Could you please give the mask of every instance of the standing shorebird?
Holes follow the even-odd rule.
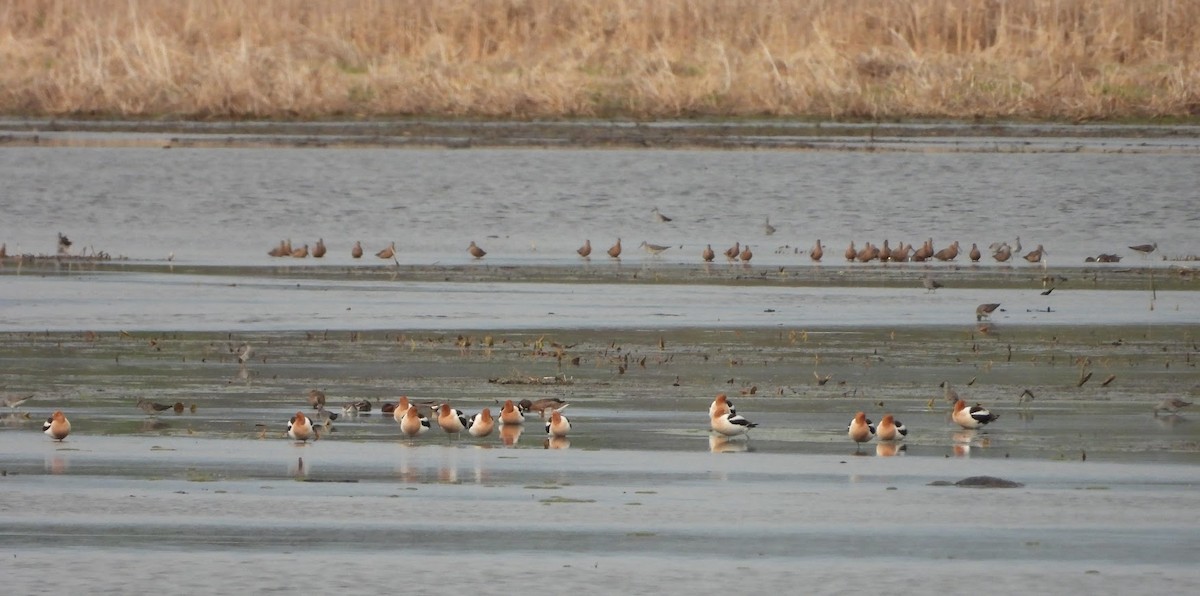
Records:
[[[735,413],[732,410],[724,414],[713,415],[710,420],[710,428],[714,431],[720,434],[728,437],[747,434],[750,429],[758,426],[740,415]]]
[[[437,420],[439,425],[449,436],[454,437],[456,436],[468,427],[468,421],[465,415],[461,410],[454,409],[444,403],[439,407]]]
[[[854,241],[852,240],[849,245],[844,254],[845,259],[852,262],[856,260],[859,251],[856,250]]]
[[[501,424],[505,425],[524,424],[524,415],[510,399],[505,401],[501,409],[499,417]]]
[[[823,247],[819,238],[815,243],[813,247],[809,252],[810,259],[815,262],[820,262],[823,256]]]
[[[315,258],[321,258],[326,255],[327,249],[323,241],[323,238],[319,238],[316,244],[311,252],[311,256]]]
[[[922,280],[923,286],[928,292],[932,292],[939,288],[944,287],[942,283],[935,279],[927,275]]]
[[[292,257],[297,258],[305,258],[308,256],[309,252],[308,244],[304,244],[301,248],[294,249],[291,254]]]
[[[476,259],[481,259],[487,254],[486,251],[479,247],[477,245],[475,241],[471,241],[469,246],[467,249],[468,253]]]
[[[1034,263],[1041,262],[1044,254],[1048,254],[1040,243],[1036,248],[1036,249],[1024,255],[1023,257],[1027,262]]]
[[[56,441],[60,442],[68,436],[71,430],[70,423],[61,410],[56,410],[46,421],[43,425],[43,432]]]
[[[151,415],[155,415],[158,413],[172,408],[172,405],[168,405],[146,400],[143,398],[139,398],[136,403],[137,407],[146,413]]]
[[[410,405],[400,423],[400,429],[402,433],[410,438],[414,438],[428,431],[430,427],[430,423],[428,419],[418,413],[416,406]]]
[[[311,407],[316,409],[325,405],[326,403],[326,396],[323,391],[314,388],[309,391],[307,395],[307,400]]]
[[[13,410],[20,406],[33,397],[32,393],[27,395],[7,395],[0,399],[0,406],[6,406]]]
[[[670,248],[670,246],[659,245],[647,243],[646,241],[642,241],[639,248],[642,248],[647,252],[654,256],[658,256],[659,255],[666,250]]]
[[[1170,398],[1160,401],[1154,408],[1154,414],[1156,417],[1161,410],[1175,414],[1182,408],[1192,405],[1192,403],[1178,398]]]
[[[352,258],[358,259],[362,257],[364,252],[360,241],[356,241],[352,249],[351,254]]]
[[[993,258],[998,262],[1007,262],[1011,257],[1014,251],[1012,249],[1008,244],[1004,243],[1004,244],[993,245]]]
[[[740,256],[741,247],[740,246],[740,242],[735,242],[735,245],[727,249],[724,253],[728,261],[732,262],[737,260]]]
[[[740,253],[739,259],[744,263],[748,263],[752,258],[753,254],[749,245],[745,245]]]
[[[772,225],[770,224],[769,220],[769,216],[767,216],[764,225],[764,231],[765,235],[773,235],[777,229]]]
[[[997,419],[999,416],[991,413],[980,405],[967,407],[967,403],[960,399],[955,404],[952,416],[953,421],[963,428],[968,429],[977,429]]]
[[[990,319],[990,315],[999,307],[1000,303],[985,303],[978,306],[975,312],[978,321],[982,321],[985,317]]]
[[[656,221],[661,222],[670,222],[673,218],[667,216],[661,213],[657,207],[652,208],[652,213],[655,217]]]
[[[887,414],[882,419],[876,428],[876,435],[880,441],[902,441],[906,436],[908,431],[905,425],[894,418],[893,414]]]
[[[959,250],[959,243],[956,239],[949,247],[937,251],[933,256],[940,261],[952,261],[957,257]]]
[[[619,259],[622,251],[621,243],[621,239],[619,237],[615,244],[608,249],[607,254],[611,257],[609,258]]]
[[[486,437],[492,433],[495,425],[495,422],[491,415],[489,408],[483,408],[481,411],[470,419],[467,428],[468,433],[472,436],[478,438]]]
[[[576,251],[580,257],[587,259],[589,258],[592,251],[592,247],[589,239],[585,239],[584,244]]]
[[[972,262],[978,262],[981,258],[981,252],[978,247],[976,243],[972,243],[972,246],[969,252],[969,257]]]
[[[287,431],[287,436],[296,441],[303,443],[311,438],[315,441],[318,437],[314,426],[310,418],[298,411],[288,422]]]
[[[711,246],[711,244],[707,244],[706,248],[702,252],[702,257],[705,262],[712,262],[715,257],[715,253]]]
[[[389,246],[377,252],[376,255],[378,258],[385,259],[390,259],[395,257],[396,251],[394,242],[390,242]]]
[[[848,425],[847,433],[850,439],[857,444],[868,442],[875,436],[876,432],[875,428],[870,420],[866,418],[865,413],[860,411],[856,413],[854,417]]]
[[[558,410],[552,410],[550,419],[545,426],[547,434],[553,437],[561,438],[567,436],[571,429],[571,425],[567,418],[561,414]]]

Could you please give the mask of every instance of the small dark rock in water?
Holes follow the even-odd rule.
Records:
[[[955,486],[963,487],[984,488],[1014,488],[1023,487],[1025,484],[996,477],[986,476],[974,476],[966,478],[955,483]]]

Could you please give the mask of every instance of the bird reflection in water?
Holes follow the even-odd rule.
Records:
[[[523,426],[519,424],[501,424],[499,431],[500,437],[504,446],[509,447],[515,446],[522,434]]]
[[[58,455],[54,455],[46,459],[45,464],[45,468],[48,473],[57,475],[66,473],[68,470],[68,464],[66,459]]]
[[[709,436],[709,452],[718,453],[748,452],[753,451],[749,445],[749,440],[743,435],[732,437],[725,436],[718,433],[711,433]]]
[[[291,464],[289,467],[289,475],[297,479],[304,479],[308,477],[310,470],[301,457],[298,457],[295,463]]]
[[[990,446],[990,439],[985,435],[979,435],[977,430],[962,430],[952,433],[953,447],[953,455],[956,457],[969,457],[973,447],[986,448]]]
[[[545,449],[568,449],[571,444],[569,438],[565,436],[549,436],[544,441],[543,445]]]
[[[906,454],[907,449],[907,445],[902,443],[891,441],[878,442],[876,446],[876,455],[882,457],[889,457]]]

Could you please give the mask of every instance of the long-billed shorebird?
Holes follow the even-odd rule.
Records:
[[[818,239],[814,244],[813,248],[809,252],[810,259],[815,262],[820,262],[824,254],[824,250],[820,240]]]
[[[323,241],[323,238],[319,238],[317,242],[311,252],[311,256],[315,258],[322,258],[327,253],[327,248]]]
[[[659,255],[666,250],[670,248],[670,246],[659,245],[655,244],[651,244],[643,240],[639,247],[642,248],[648,253],[654,256],[658,256]]]
[[[972,262],[978,262],[981,258],[982,255],[976,243],[973,243],[969,252],[969,257]]]
[[[769,216],[767,216],[765,220],[764,227],[764,231],[765,235],[773,235],[776,230],[775,226],[771,225],[769,221]]]
[[[1001,305],[998,303],[985,303],[978,306],[975,313],[978,321],[982,321],[985,317],[990,319],[990,315]]]
[[[739,257],[742,262],[747,263],[752,259],[753,253],[749,245],[745,245],[740,253]]]
[[[352,249],[351,254],[352,258],[358,259],[362,257],[364,252],[360,241],[356,241]]]
[[[584,244],[576,251],[579,256],[586,259],[590,258],[590,255],[592,251],[592,247],[589,239],[585,239]]]
[[[158,413],[172,408],[172,405],[163,404],[139,398],[136,403],[137,407],[146,413],[151,415],[155,415]]]
[[[1144,255],[1148,255],[1156,250],[1157,250],[1157,242],[1150,244],[1144,244],[1133,246],[1129,246],[1130,249],[1143,254]]]
[[[666,222],[670,222],[673,218],[667,216],[661,213],[657,207],[652,208],[652,213],[655,217],[656,221],[665,223]]]
[[[621,243],[621,239],[619,237],[615,244],[608,249],[607,254],[611,257],[609,258],[619,259],[622,251]]]
[[[396,252],[395,243],[391,242],[389,246],[377,252],[376,255],[378,258],[385,259],[389,259],[394,258]]]
[[[437,420],[439,425],[446,433],[452,437],[456,436],[468,427],[468,421],[464,413],[460,410],[452,408],[447,404],[443,403],[438,410],[438,415]]]
[[[1040,263],[1043,259],[1043,255],[1048,253],[1041,244],[1038,244],[1035,250],[1031,251],[1023,256],[1026,261],[1032,263]]]
[[[0,407],[5,406],[15,410],[15,409],[23,404],[34,396],[33,394],[28,394],[26,395],[7,395],[1,398],[0,399]]]
[[[712,249],[711,244],[707,244],[705,249],[702,252],[702,259],[706,262],[712,262],[715,258],[715,251]]]
[[[735,242],[735,245],[727,249],[724,253],[728,261],[732,262],[737,260],[740,256],[741,249],[740,242]]]
[[[488,253],[478,246],[475,241],[471,241],[469,247],[468,245],[467,251],[470,255],[476,259],[481,259]]]

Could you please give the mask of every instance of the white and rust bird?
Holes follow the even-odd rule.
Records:
[[[430,423],[428,419],[418,413],[416,406],[410,405],[400,423],[400,429],[402,433],[411,439],[416,437],[426,432],[430,429]]]
[[[875,436],[876,430],[871,421],[867,419],[864,412],[858,411],[848,425],[847,432],[849,438],[857,444],[868,442]]]
[[[523,424],[525,420],[523,414],[519,408],[517,408],[513,401],[510,399],[505,401],[500,411],[499,417],[501,424],[508,425],[519,424]]]
[[[550,419],[545,426],[547,434],[553,437],[559,438],[566,437],[569,433],[571,429],[571,425],[567,418],[561,414],[558,410],[553,410],[551,414]]]
[[[470,418],[467,429],[468,433],[472,436],[478,438],[486,437],[493,432],[495,424],[495,420],[491,415],[490,408],[483,408],[480,412]]]
[[[727,437],[747,434],[750,429],[757,427],[757,424],[749,421],[742,416],[731,411],[723,415],[715,415],[710,418],[710,429]]]
[[[732,402],[724,392],[718,395],[710,405],[709,415],[711,419],[720,415],[737,414]]]
[[[443,403],[438,410],[437,420],[440,427],[452,438],[457,436],[468,427],[468,421],[464,413],[460,410],[452,408],[447,404]]]
[[[980,405],[971,406],[967,406],[966,402],[960,399],[955,404],[952,416],[953,421],[963,428],[968,429],[977,429],[997,419],[1000,416],[991,413]]]
[[[43,432],[54,440],[61,442],[68,436],[71,430],[71,425],[69,421],[61,410],[56,410],[43,424]]]
[[[876,436],[881,441],[899,441],[905,439],[908,432],[906,426],[902,423],[894,418],[893,414],[887,414],[881,420],[876,429]]]
[[[303,443],[311,439],[315,441],[318,438],[316,428],[313,424],[312,420],[302,412],[298,411],[289,421],[287,427],[287,436],[295,441]]]

